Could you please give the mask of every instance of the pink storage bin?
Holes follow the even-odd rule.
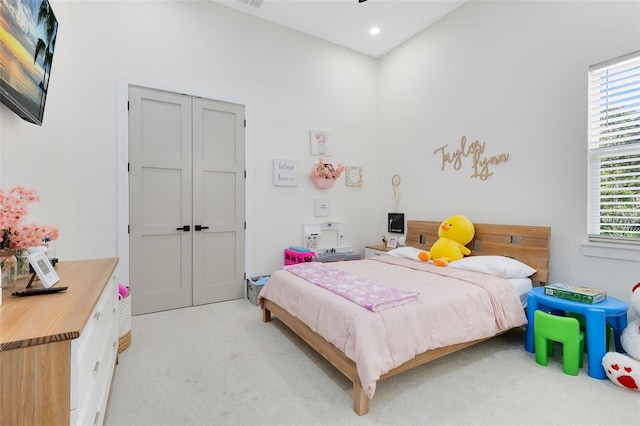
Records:
[[[306,262],[313,262],[316,256],[314,252],[310,251],[311,252],[300,252],[288,249],[284,249],[284,261],[285,265],[289,265],[301,263]]]

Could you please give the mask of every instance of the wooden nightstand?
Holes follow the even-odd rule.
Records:
[[[391,250],[393,250],[393,248],[384,246],[385,245],[371,245],[369,246],[365,246],[365,252],[364,256],[365,258],[382,255]]]

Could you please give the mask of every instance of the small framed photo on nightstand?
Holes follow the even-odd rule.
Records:
[[[396,248],[398,243],[398,241],[397,237],[391,237],[388,239],[387,246],[389,248]]]

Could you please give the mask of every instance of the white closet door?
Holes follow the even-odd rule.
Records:
[[[195,305],[240,298],[244,297],[244,189],[245,185],[244,166],[244,106],[240,105],[199,98],[193,98],[193,218],[194,222],[193,243],[193,304]]]
[[[147,88],[131,87],[129,91],[129,133],[130,275],[132,290],[132,314],[139,314],[183,307],[192,305],[192,155],[191,97]]]

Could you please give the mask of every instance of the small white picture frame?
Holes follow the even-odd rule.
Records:
[[[397,237],[391,237],[388,239],[387,246],[389,248],[397,248],[398,242],[398,241]]]
[[[311,129],[310,132],[310,151],[312,155],[330,156],[332,155],[331,148],[331,143],[330,132],[327,130],[315,130]]]
[[[331,208],[330,199],[314,199],[314,216],[319,217],[326,217],[330,216],[330,210]]]
[[[39,252],[35,253],[28,253],[27,256],[30,264],[45,288],[49,288],[59,281],[59,278],[48,258],[46,252]]]

